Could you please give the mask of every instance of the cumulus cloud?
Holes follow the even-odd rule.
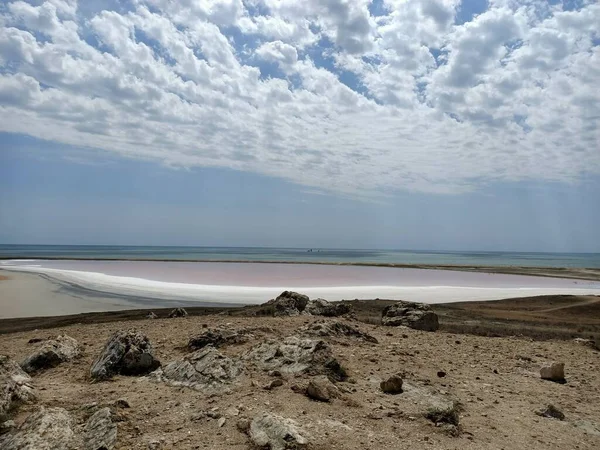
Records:
[[[541,0],[492,0],[485,11],[459,22],[457,12],[470,9],[467,0],[384,0],[375,5],[366,0],[184,0],[137,0],[99,5],[71,0],[46,1],[9,1],[0,8],[0,131],[21,133],[86,149],[93,148],[127,157],[144,159],[175,167],[226,167],[279,177],[318,190],[357,196],[391,195],[397,190],[451,193],[473,190],[487,183],[538,180],[572,183],[600,172],[600,32],[600,4],[592,1],[551,5]]]

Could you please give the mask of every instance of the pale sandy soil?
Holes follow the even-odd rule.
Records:
[[[298,327],[319,319],[308,317],[289,318],[209,316],[198,316],[179,319],[145,320],[69,326],[51,330],[31,331],[0,335],[0,352],[19,360],[34,349],[28,339],[65,333],[79,340],[85,347],[84,357],[35,376],[34,381],[40,396],[38,404],[64,407],[81,419],[81,405],[94,402],[107,403],[126,397],[132,408],[119,410],[118,449],[145,449],[150,440],[163,438],[168,449],[251,449],[247,436],[236,429],[236,421],[242,417],[251,418],[266,410],[296,420],[309,436],[310,449],[595,449],[600,447],[600,353],[570,341],[534,341],[522,338],[490,338],[441,332],[431,333],[350,322],[379,339],[379,344],[359,342],[351,338],[325,339],[333,345],[334,354],[347,368],[353,381],[338,384],[350,390],[345,399],[335,399],[331,404],[315,402],[291,390],[291,385],[302,383],[306,379],[289,377],[282,386],[268,392],[260,387],[273,379],[263,372],[249,367],[229,394],[212,397],[187,388],[175,388],[138,378],[118,376],[112,382],[92,383],[88,376],[90,365],[111,333],[117,330],[135,327],[148,335],[163,363],[182,357],[189,337],[201,331],[203,324],[230,328],[263,327],[248,344],[225,347],[222,352],[235,357],[265,338],[292,335]],[[429,401],[456,400],[462,404],[461,434],[457,437],[450,436],[421,416]],[[550,361],[565,361],[567,383],[562,385],[539,379],[539,367]],[[406,392],[395,396],[385,395],[378,388],[381,379],[397,372],[405,372]],[[566,416],[565,421],[540,417],[533,412],[549,403],[559,407]],[[215,419],[194,419],[200,412],[214,408],[228,419],[221,429]],[[36,405],[25,405],[15,419],[20,423]],[[443,379],[436,375],[441,369],[448,374]],[[238,416],[227,410],[233,407],[240,411]],[[387,411],[398,411],[388,418]]]

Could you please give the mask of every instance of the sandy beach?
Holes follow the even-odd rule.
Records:
[[[143,308],[185,306],[229,306],[262,303],[286,290],[300,291],[313,298],[321,297],[332,301],[375,298],[398,299],[429,303],[496,300],[505,298],[544,295],[592,295],[600,293],[600,281],[532,275],[525,269],[523,275],[459,270],[449,270],[397,267],[306,264],[288,264],[136,261],[15,260],[0,262],[0,271],[7,279],[0,282],[0,318],[46,316]]]

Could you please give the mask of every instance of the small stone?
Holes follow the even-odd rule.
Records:
[[[310,398],[314,400],[325,402],[329,402],[336,388],[329,380],[326,376],[317,376],[310,380],[306,390],[306,395]]]
[[[398,394],[403,392],[402,388],[403,380],[399,374],[396,374],[381,382],[380,385],[381,390],[385,393],[392,394]]]
[[[226,418],[225,417],[221,417],[218,421],[218,427],[222,427],[224,426],[226,422]]]
[[[560,383],[564,383],[566,382],[564,374],[564,369],[565,363],[560,363],[555,362],[545,366],[540,369],[540,375],[542,379],[548,380]]]
[[[124,408],[122,409],[130,408],[130,405],[126,398],[120,398],[113,403],[114,406],[118,408]]]
[[[250,421],[246,418],[240,418],[236,423],[236,427],[240,432],[244,433],[248,433],[248,432],[250,428]]]
[[[445,377],[446,376],[446,372],[444,371],[438,371],[437,374],[438,377],[441,378]]]
[[[277,379],[273,380],[262,388],[266,390],[271,390],[277,387],[279,387],[283,385],[284,383],[282,379]]]
[[[552,418],[556,419],[561,420],[561,421],[565,419],[565,414],[553,405],[549,404],[546,408],[538,411],[536,411],[536,414],[542,417]]]

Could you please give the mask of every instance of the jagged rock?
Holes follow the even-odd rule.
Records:
[[[0,420],[14,407],[20,403],[30,401],[35,399],[34,390],[31,384],[31,377],[21,369],[17,363],[11,360],[6,356],[0,354]]]
[[[91,378],[98,380],[106,380],[117,374],[128,375],[141,375],[146,374],[158,368],[161,364],[154,356],[153,348],[148,338],[140,332],[133,330],[127,331],[117,331],[108,340],[102,352],[94,362],[91,369]]]
[[[583,346],[588,347],[594,350],[600,350],[600,347],[595,339],[574,338],[574,342],[576,343]]]
[[[351,311],[351,307],[349,305],[342,303],[331,303],[324,299],[318,298],[319,299],[310,300],[307,304],[304,310],[304,313],[312,315],[317,315],[329,317],[335,317],[343,315],[348,313]]]
[[[536,414],[540,416],[550,418],[554,418],[562,421],[566,418],[565,417],[564,413],[554,406],[554,405],[550,404],[545,408],[541,410],[537,411],[536,410]]]
[[[45,369],[55,367],[63,362],[69,361],[77,357],[81,354],[81,348],[76,340],[66,335],[61,335],[53,339],[45,340],[34,353],[27,357],[21,364],[22,369],[28,373],[33,373]]]
[[[438,316],[433,311],[429,305],[421,303],[415,303],[403,301],[398,302],[388,306],[382,311],[382,324],[388,326],[406,326],[415,329],[426,331],[436,331],[439,327]]]
[[[300,328],[300,332],[305,335],[323,337],[340,337],[344,336],[353,337],[367,342],[378,343],[378,340],[374,337],[342,322],[334,321],[318,321]]]
[[[0,423],[0,434],[2,434],[16,428],[16,423],[13,421],[15,420],[10,420]]]
[[[104,407],[96,412],[87,422],[84,428],[84,433],[83,437],[85,450],[113,450],[117,437],[117,426],[113,423],[110,408]]]
[[[62,408],[46,408],[42,407],[36,412],[30,415],[27,419],[16,432],[0,437],[0,447],[3,450],[71,450],[75,448],[79,448],[79,441],[73,430],[74,424],[72,419],[66,410]]]
[[[310,398],[318,401],[329,402],[331,398],[337,397],[338,393],[338,389],[330,381],[326,376],[317,376],[310,380],[306,389],[306,395]]]
[[[221,354],[218,350],[210,345],[179,360],[171,362],[149,375],[150,380],[161,381],[174,386],[184,386],[203,391],[210,391],[218,393],[227,391],[228,385],[232,383],[242,372],[243,368],[240,362],[231,359]]]
[[[542,379],[548,380],[560,383],[565,383],[564,366],[566,365],[563,363],[559,363],[555,362],[545,366],[540,369],[540,375]]]
[[[292,420],[268,413],[264,413],[260,416],[253,419],[250,425],[249,436],[255,446],[272,450],[302,449],[306,447],[307,441],[305,437],[301,435],[297,424]]]
[[[385,393],[392,394],[398,394],[403,392],[402,385],[403,387],[403,378],[397,374],[392,376],[385,380],[381,381],[380,386],[381,390]]]
[[[273,316],[296,316],[301,314],[309,301],[309,297],[305,295],[290,291],[285,291],[275,299],[261,305],[271,311]]]
[[[149,312],[146,316],[147,319],[155,319],[159,317],[153,312]]]
[[[188,314],[186,310],[183,308],[179,307],[174,309],[169,313],[169,318],[186,317],[188,316]]]
[[[242,357],[246,360],[255,361],[260,367],[267,371],[272,370],[278,370],[283,373],[305,373],[311,375],[327,375],[331,380],[341,381],[347,378],[345,370],[334,357],[330,346],[325,342],[321,340],[304,339],[294,336],[279,340],[268,340],[252,348]]]
[[[190,338],[188,344],[189,349],[197,350],[203,348],[208,345],[211,345],[217,347],[228,344],[240,344],[248,341],[248,335],[241,332],[218,328],[214,329],[209,329],[196,336]]]

